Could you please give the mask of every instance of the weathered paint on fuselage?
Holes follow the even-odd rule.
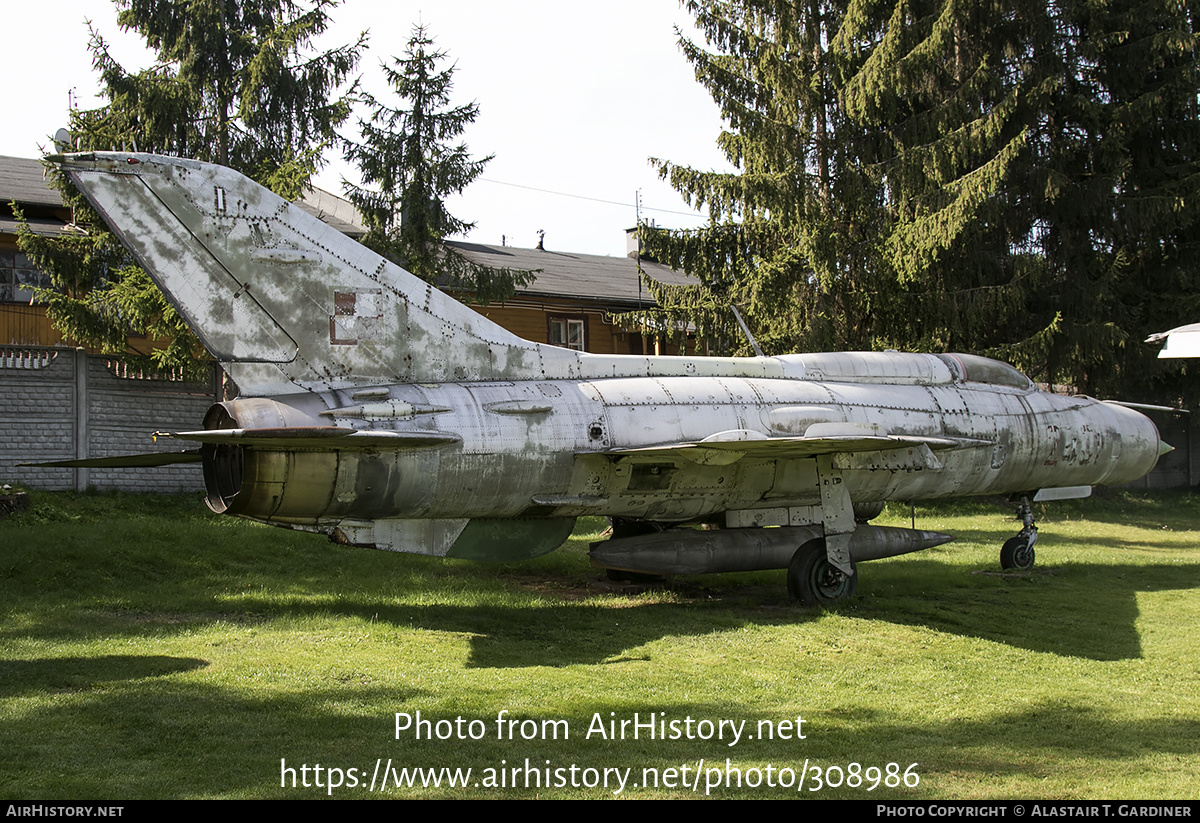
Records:
[[[387,386],[388,409],[379,399],[355,400],[352,392],[332,392],[226,403],[240,427],[341,425],[365,430],[453,432],[461,441],[437,446],[392,450],[246,450],[244,489],[228,511],[274,522],[331,527],[344,519],[480,517],[572,517],[589,514],[678,522],[730,511],[820,504],[815,457],[745,457],[721,466],[653,455],[614,457],[614,451],[696,441],[719,432],[744,429],[776,437],[786,434],[773,410],[806,409],[813,423],[848,423],[908,434],[984,441],[980,446],[938,450],[931,461],[890,450],[841,455],[836,464],[856,501],[918,499],[1029,491],[1045,487],[1129,482],[1145,473],[1158,457],[1158,433],[1141,415],[1111,404],[987,384],[891,385],[722,377],[646,377],[570,381],[494,382]],[[396,419],[396,407],[435,410]],[[375,420],[363,420],[361,408],[375,405]],[[794,429],[796,414],[783,421]]]

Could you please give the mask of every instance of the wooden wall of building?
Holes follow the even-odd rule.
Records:
[[[0,302],[0,345],[41,346],[54,346],[63,345],[63,336],[50,322],[43,307],[18,303]]]
[[[584,319],[586,327],[586,351],[601,354],[680,354],[678,346],[659,343],[656,353],[654,339],[635,332],[631,332],[612,324],[610,310],[602,306],[591,305],[578,301],[547,299],[533,300],[528,298],[518,297],[501,304],[482,306],[473,304],[472,308],[522,338],[536,342],[550,342],[550,318]]]

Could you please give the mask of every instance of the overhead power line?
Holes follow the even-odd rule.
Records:
[[[487,178],[478,178],[482,181],[558,196],[629,208],[638,208],[637,204],[621,202],[551,190]],[[698,216],[703,217],[702,213],[698,211],[686,212],[650,207],[641,204],[640,210],[693,217]]]

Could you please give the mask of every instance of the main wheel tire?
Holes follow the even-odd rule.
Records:
[[[1006,540],[1001,549],[1000,558],[1002,569],[1008,570],[1027,571],[1031,570],[1035,563],[1035,549],[1028,545],[1028,539],[1019,535]]]
[[[855,594],[857,587],[857,574],[847,575],[829,563],[823,539],[803,544],[795,553],[789,564],[787,578],[788,591],[791,596],[805,606],[828,606],[843,602]]]
[[[664,525],[659,523],[637,519],[617,518],[610,517],[611,539],[618,539],[643,536],[664,531]],[[613,582],[651,584],[663,582],[666,578],[662,575],[644,572],[637,572],[608,568],[606,572],[608,579]]]

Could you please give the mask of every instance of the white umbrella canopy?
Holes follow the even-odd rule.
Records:
[[[1145,342],[1150,343],[1160,342],[1165,340],[1165,344],[1159,354],[1159,358],[1193,358],[1200,357],[1200,323],[1196,323],[1178,327],[1169,331],[1155,334],[1147,338]]]

